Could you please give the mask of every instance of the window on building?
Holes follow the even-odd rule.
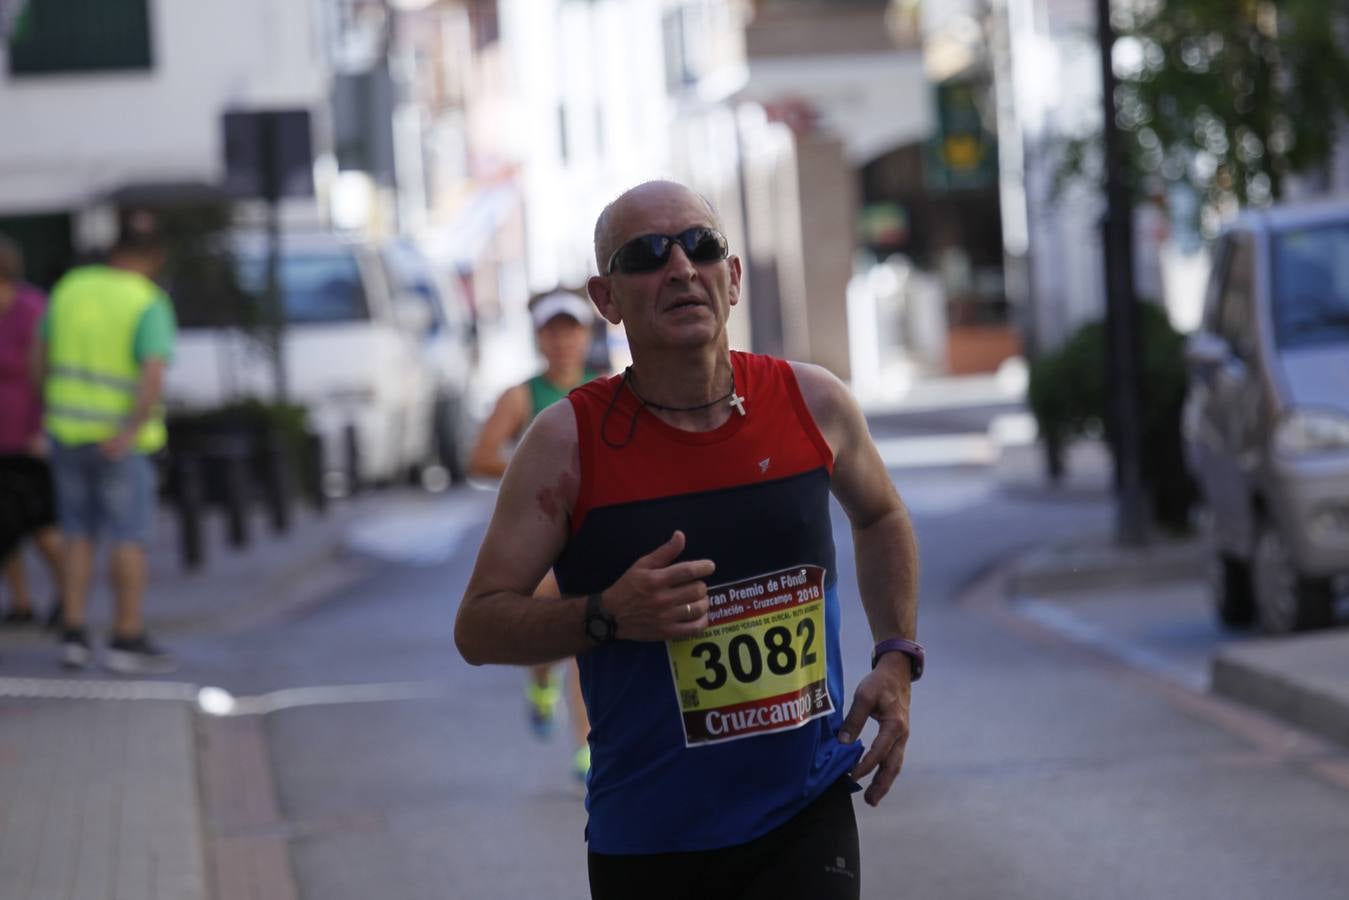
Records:
[[[560,161],[564,164],[569,163],[568,117],[565,102],[558,105],[558,128],[559,142],[558,149]]]
[[[14,20],[8,40],[9,71],[15,76],[110,70],[147,70],[153,65],[149,0],[25,0]]]

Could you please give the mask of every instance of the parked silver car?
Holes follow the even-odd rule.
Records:
[[[1256,622],[1269,634],[1328,626],[1334,621],[1337,590],[1349,568],[1349,201],[1313,205],[1287,206],[1243,215],[1222,236],[1217,245],[1202,325],[1189,341],[1190,388],[1184,418],[1187,461],[1200,486],[1209,514],[1214,547],[1212,578],[1217,613],[1224,625],[1241,626]]]

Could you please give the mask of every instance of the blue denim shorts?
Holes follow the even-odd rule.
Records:
[[[97,444],[65,445],[52,441],[50,461],[55,487],[59,525],[65,535],[78,538],[104,537],[116,543],[147,544],[150,537],[155,497],[154,467],[148,457],[132,452],[117,460],[105,458]]]

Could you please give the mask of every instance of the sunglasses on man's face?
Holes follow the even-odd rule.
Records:
[[[719,232],[709,227],[695,226],[674,235],[650,234],[637,237],[620,246],[610,257],[605,274],[632,274],[653,272],[663,267],[670,257],[674,243],[678,243],[690,261],[696,263],[709,263],[726,259],[729,253],[726,238]]]

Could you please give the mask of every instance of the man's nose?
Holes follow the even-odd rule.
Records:
[[[676,241],[672,244],[670,259],[667,265],[667,277],[671,280],[690,280],[696,276],[697,269],[684,250],[682,245]]]

